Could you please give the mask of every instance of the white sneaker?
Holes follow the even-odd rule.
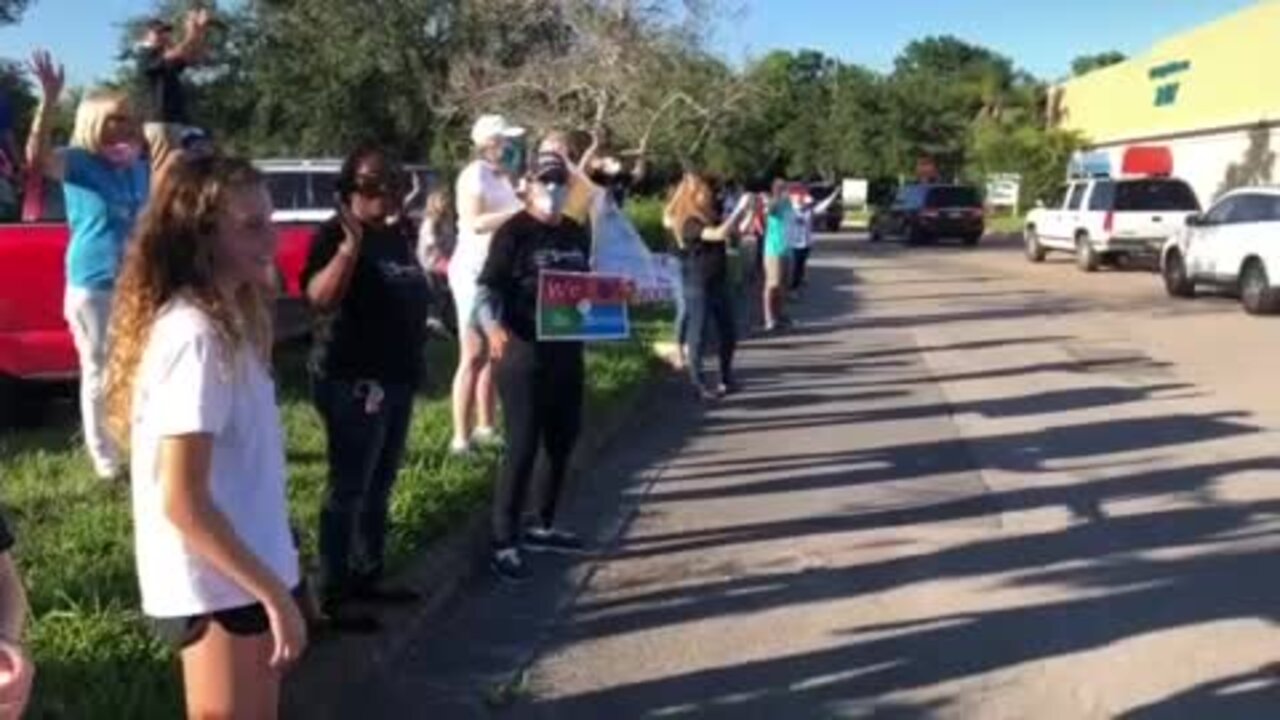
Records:
[[[485,428],[477,428],[474,432],[471,439],[471,444],[486,447],[502,447],[504,443],[503,439],[495,429],[490,426]]]
[[[471,442],[464,439],[454,438],[450,445],[449,451],[452,456],[459,457],[465,456],[470,454],[472,450]]]

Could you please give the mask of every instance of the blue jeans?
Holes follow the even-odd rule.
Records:
[[[368,381],[353,382],[316,378],[313,383],[313,398],[326,429],[329,470],[325,499],[320,518],[321,583],[327,596],[339,596],[353,589],[355,584],[373,582],[382,574],[390,495],[402,461],[413,409],[413,389],[410,385],[379,384]]]

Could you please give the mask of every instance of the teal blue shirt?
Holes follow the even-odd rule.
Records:
[[[129,167],[116,168],[98,155],[81,148],[67,148],[63,153],[65,164],[63,189],[71,237],[66,256],[66,276],[69,287],[90,290],[113,290],[123,256],[126,242],[145,203],[149,192],[150,170],[145,160],[138,160]]]
[[[788,231],[794,211],[790,202],[785,199],[781,201],[775,201],[770,207],[767,219],[764,250],[766,257],[774,258],[787,256],[789,250]]]

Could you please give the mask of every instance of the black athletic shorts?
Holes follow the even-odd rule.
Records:
[[[229,633],[238,636],[253,636],[269,631],[269,621],[264,607],[260,602],[248,605],[195,616],[147,619],[161,640],[176,650],[182,650],[198,642],[203,638],[211,623],[216,623]],[[305,583],[300,583],[291,593],[301,606],[305,594]]]

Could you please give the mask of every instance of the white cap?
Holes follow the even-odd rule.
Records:
[[[504,116],[498,115],[482,115],[474,124],[471,133],[473,144],[479,147],[487,144],[495,138],[511,138],[523,136],[526,132],[524,128],[510,125]]]

